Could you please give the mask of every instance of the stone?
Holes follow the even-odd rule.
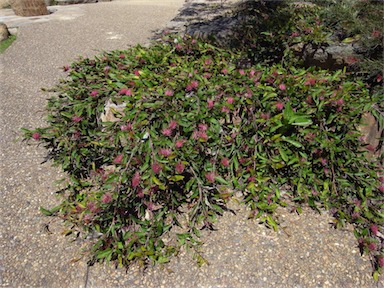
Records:
[[[92,3],[96,3],[99,1],[97,0],[56,0],[56,4],[59,5],[64,5],[79,4]]]
[[[7,8],[11,7],[10,6],[9,0],[0,0],[0,9]]]
[[[368,152],[369,157],[379,157],[383,155],[384,151],[383,141],[384,135],[384,131],[383,127],[380,127],[378,121],[373,115],[369,113],[365,113],[362,118],[362,125],[358,128],[362,136],[362,141],[367,145],[366,147],[369,153]]]
[[[10,4],[12,9],[17,16],[25,16],[27,17],[32,16],[36,16],[47,15],[50,13],[49,12],[46,5],[45,0],[10,0]]]
[[[294,51],[298,57],[301,57],[304,61],[305,67],[309,67],[314,66],[319,67],[324,69],[335,70],[351,65],[360,59],[359,53],[357,53],[356,48],[357,46],[353,44],[336,43],[332,45],[325,45],[316,46],[310,43],[299,43],[290,47],[292,51]]]
[[[92,3],[103,2],[110,2],[113,0],[55,0],[53,1],[57,4],[55,5],[63,5],[80,4]],[[45,0],[47,1],[49,0]]]
[[[0,23],[0,42],[6,40],[10,35],[10,34],[8,30],[7,25],[3,23]]]

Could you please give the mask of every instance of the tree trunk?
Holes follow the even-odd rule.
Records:
[[[16,15],[21,16],[36,16],[45,15],[49,14],[47,7],[45,3],[45,0],[11,0],[10,3],[13,10]]]

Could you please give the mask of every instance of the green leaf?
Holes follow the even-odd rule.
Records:
[[[285,162],[288,162],[289,159],[286,153],[286,152],[283,148],[279,148],[279,152],[282,158]]]
[[[216,181],[221,184],[225,185],[229,185],[229,184],[225,179],[220,176],[216,176],[215,178],[215,182]]]
[[[307,126],[312,124],[313,123],[311,119],[308,116],[304,116],[296,115],[291,118],[289,123],[290,125],[299,126]]]
[[[169,258],[161,256],[159,256],[159,259],[158,257],[157,262],[161,264],[166,263],[170,262],[169,261]]]
[[[102,259],[107,258],[111,256],[113,251],[111,248],[108,248],[108,249],[101,251],[97,252],[96,254],[96,258],[98,259]]]
[[[282,136],[282,140],[287,142],[298,148],[302,148],[303,147],[301,143],[297,141],[290,139],[284,136]]]
[[[42,207],[40,207],[40,212],[44,214],[46,216],[51,216],[55,214],[60,210],[60,206],[57,206],[55,207],[50,210],[46,209]]]
[[[177,182],[182,180],[186,177],[182,175],[175,175],[171,177],[168,179],[175,182]]]

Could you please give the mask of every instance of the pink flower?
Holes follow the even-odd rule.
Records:
[[[81,135],[80,131],[77,131],[72,134],[73,139],[77,140],[78,139],[79,139]]]
[[[165,136],[171,136],[172,134],[172,130],[168,128],[164,128],[166,129],[163,129],[161,133]]]
[[[198,127],[200,131],[207,131],[208,127],[206,124],[198,124]]]
[[[227,100],[228,105],[229,104],[233,104],[234,102],[234,98],[232,97],[228,97]]]
[[[120,54],[119,57],[121,59],[125,59],[125,55],[124,54]]]
[[[206,59],[204,63],[206,64],[204,65],[208,65],[212,64],[212,59]]]
[[[140,182],[140,177],[141,179],[139,172],[136,172],[133,177],[132,180],[132,187],[134,188],[138,187]]]
[[[205,178],[209,181],[207,182],[214,183],[215,181],[215,173],[213,172],[208,172],[205,174]]]
[[[195,130],[192,135],[192,138],[196,140],[200,139],[201,140],[207,141],[208,139],[208,135],[203,131],[199,131]]]
[[[378,189],[379,189],[380,192],[384,193],[384,185],[382,185],[384,184],[380,185]]]
[[[176,141],[175,145],[177,149],[178,147],[178,149],[181,148],[183,146],[186,140],[183,139],[181,140]]]
[[[378,263],[380,267],[384,267],[384,257],[379,257],[378,259]]]
[[[88,202],[86,208],[87,206],[87,209],[93,213],[97,213],[100,212],[100,208],[99,208],[91,201],[92,202]]]
[[[123,125],[120,127],[121,131],[128,131],[132,130],[132,124],[130,123],[125,124],[127,125]]]
[[[241,76],[245,75],[245,72],[242,68],[241,70],[240,68],[239,73]]]
[[[326,166],[327,164],[327,160],[323,158],[320,158],[320,161],[323,166]]]
[[[199,135],[200,139],[206,141],[208,140],[208,136],[205,132],[201,131],[200,130]]]
[[[174,130],[177,126],[177,122],[174,120],[172,120],[171,122],[170,120],[169,129]]]
[[[178,174],[180,174],[184,172],[185,166],[183,163],[180,162],[176,164],[175,169]]]
[[[174,94],[173,90],[168,89],[168,90],[165,91],[165,96],[173,96]]]
[[[181,46],[183,45],[177,44],[175,47],[176,50],[182,50],[183,47]]]
[[[167,157],[171,155],[172,151],[171,149],[167,148],[162,148],[160,149],[159,150],[159,155],[161,155]]]
[[[190,83],[193,88],[196,89],[197,88],[199,84],[198,81],[194,80],[195,81],[191,81],[191,83]]]
[[[194,80],[192,81],[187,85],[186,90],[188,92],[189,92],[196,89],[197,87],[198,89],[198,81]]]
[[[86,214],[85,216],[84,214],[83,221],[86,223],[84,224],[89,224],[93,219],[91,215],[90,214]]]
[[[228,113],[230,112],[230,109],[228,107],[224,106],[223,106],[221,110],[221,112]]]
[[[376,82],[381,82],[383,78],[381,74],[378,74],[376,78]]]
[[[208,105],[208,109],[210,109],[214,107],[214,103],[216,103],[212,100],[207,100],[207,105],[208,103],[207,107]]]
[[[316,79],[312,78],[311,79],[307,79],[304,84],[305,85],[315,85],[317,81]]]
[[[344,99],[338,99],[337,101],[336,99],[336,104],[339,106],[343,106],[344,104]]]
[[[377,235],[377,234],[379,231],[378,226],[376,224],[372,224],[370,227],[371,232],[375,235]]]
[[[104,71],[104,73],[108,74],[110,71],[110,66],[105,66]]]
[[[94,210],[96,207],[94,203],[92,202],[88,202],[86,206],[86,208],[90,211]]]
[[[298,32],[292,32],[291,35],[292,38],[299,37],[300,35],[300,33]]]
[[[376,250],[377,246],[375,243],[371,243],[368,245],[368,249],[371,251]]]
[[[95,89],[91,91],[90,96],[92,97],[96,97],[98,95],[98,91]]]
[[[279,101],[279,102],[276,103],[276,108],[281,111],[282,109],[283,111],[284,105],[283,103]]]
[[[113,161],[114,164],[121,164],[121,163],[123,159],[123,154],[120,154],[116,156]]]
[[[260,117],[265,120],[268,120],[270,117],[270,113],[261,113],[261,116]]]
[[[122,88],[119,92],[120,96],[121,95],[127,94],[125,93],[129,90],[126,88]]]
[[[225,69],[225,68],[220,71],[225,75],[227,75],[229,73],[228,69]]]
[[[138,70],[134,70],[135,77],[136,76],[140,76],[140,71]]]
[[[367,150],[371,152],[375,152],[376,149],[375,148],[372,144],[369,144],[366,148]]]
[[[207,79],[210,79],[212,76],[212,74],[208,73],[204,73],[203,77]]]
[[[352,56],[347,56],[345,62],[350,65],[351,65],[359,61],[360,60],[356,57]]]
[[[101,200],[102,202],[102,203],[106,204],[112,201],[112,197],[111,193],[107,193],[103,195]]]
[[[229,165],[229,159],[227,158],[223,158],[220,163],[225,167],[228,167]]]
[[[372,33],[372,37],[374,38],[378,38],[381,37],[381,32],[378,30],[374,30]]]
[[[279,87],[280,90],[285,91],[286,89],[286,85],[284,84],[280,84]]]
[[[144,198],[145,194],[144,196],[143,188],[142,190],[139,186],[139,188],[137,188],[137,196],[140,198]]]
[[[39,140],[41,136],[40,133],[35,132],[35,133],[32,134],[32,138],[35,140]]]
[[[82,121],[83,119],[83,117],[77,116],[73,116],[72,119],[73,122],[78,123]]]
[[[252,69],[249,73],[249,77],[251,78],[254,77],[254,76],[256,72],[253,70]]]
[[[162,171],[162,166],[158,163],[156,162],[152,164],[152,169],[156,175],[157,174],[160,173],[161,169]]]

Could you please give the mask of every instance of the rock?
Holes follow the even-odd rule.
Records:
[[[362,135],[362,141],[367,145],[366,148],[368,151],[370,157],[376,157],[380,158],[384,152],[383,140],[384,135],[384,131],[383,127],[379,127],[379,124],[375,117],[371,114],[367,113],[363,115],[362,121],[362,125],[358,128]]]
[[[7,24],[1,23],[0,24],[0,42],[6,40],[10,35],[10,34],[6,25]]]
[[[241,15],[235,16],[233,12],[236,6],[243,2],[240,0],[187,0],[186,3],[177,16],[172,20],[167,29],[158,31],[156,36],[152,39],[157,40],[161,38],[162,33],[179,33],[185,35],[189,35],[197,38],[215,40],[215,43],[219,45],[227,45],[232,41],[233,29],[240,24],[243,19]]]
[[[93,3],[108,1],[112,1],[110,0],[57,0],[55,1],[57,5],[65,5],[78,4]]]
[[[10,6],[9,0],[0,0],[0,9],[7,8],[11,7]]]
[[[314,46],[313,44],[309,43],[308,44],[302,43],[292,45],[291,49],[300,57],[304,60],[304,65],[307,67],[316,66],[324,69],[335,70],[340,69],[346,66],[352,65],[356,62],[359,61],[360,57],[356,50],[355,45],[351,44],[338,43],[331,45],[327,46],[326,44],[318,46]]]
[[[57,5],[67,5],[76,4],[91,3],[95,3],[99,1],[95,0],[56,0]]]
[[[45,3],[45,0],[10,0],[10,4],[12,9],[17,16],[34,16],[47,15],[50,13],[49,12]]]

